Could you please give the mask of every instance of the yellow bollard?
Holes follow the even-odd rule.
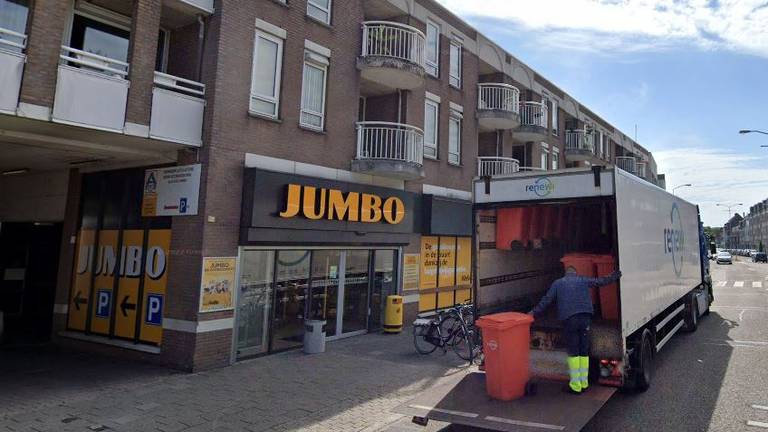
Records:
[[[389,295],[386,299],[384,323],[383,328],[384,332],[389,333],[398,333],[402,331],[403,325],[403,297],[398,295]]]

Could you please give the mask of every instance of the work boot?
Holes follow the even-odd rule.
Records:
[[[589,370],[589,356],[579,356],[580,372],[580,380],[582,391],[586,391],[589,386],[588,378]]]
[[[573,393],[580,394],[582,390],[581,375],[581,366],[580,357],[576,356],[570,356],[567,358],[567,362],[569,370],[570,381],[569,382],[569,390]]]

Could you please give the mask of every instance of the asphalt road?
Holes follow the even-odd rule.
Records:
[[[702,317],[697,332],[677,334],[657,355],[652,385],[646,393],[634,394],[616,393],[587,425],[582,432],[630,431],[721,432],[768,432],[768,264],[754,264],[739,256],[733,265],[712,265],[715,300],[709,316]],[[440,432],[474,432],[482,429],[453,426],[446,426]],[[418,429],[402,428],[411,432]]]

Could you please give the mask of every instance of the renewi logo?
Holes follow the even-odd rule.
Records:
[[[683,264],[683,254],[685,243],[682,221],[679,209],[676,203],[672,207],[670,215],[670,222],[671,228],[664,228],[664,245],[665,255],[671,255],[675,272],[678,277],[681,276]]]
[[[555,184],[547,177],[541,177],[536,179],[534,183],[525,185],[526,192],[530,192],[534,193],[537,197],[547,197],[553,192],[555,188]]]

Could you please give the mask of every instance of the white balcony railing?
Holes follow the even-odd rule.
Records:
[[[150,127],[150,137],[197,146],[202,145],[202,132],[205,102],[205,84],[155,71]]]
[[[0,27],[0,50],[3,50],[17,52],[22,52],[26,47],[26,43],[27,37],[25,34],[16,32],[11,30]]]
[[[423,165],[423,131],[416,127],[404,124],[385,122],[357,122],[357,160],[392,160]]]
[[[483,156],[478,158],[478,177],[490,177],[508,175],[516,173],[520,171],[519,161],[517,159],[506,157],[491,157]]]
[[[368,21],[363,23],[362,42],[362,57],[374,56],[395,58],[413,63],[424,68],[426,61],[426,39],[424,34],[416,28],[400,23],[384,21]]]
[[[584,152],[590,152],[594,154],[595,150],[594,141],[594,133],[589,133],[585,130],[568,130],[565,137],[566,139],[565,151]]]
[[[520,105],[520,121],[522,126],[535,126],[544,128],[548,128],[548,109],[546,104],[538,102],[522,102]]]
[[[125,125],[125,114],[129,84],[126,78],[129,70],[128,63],[65,46],[62,46],[52,117],[54,121],[122,133]]]
[[[0,28],[0,90],[0,112],[14,114],[18,104],[20,88],[26,57],[23,53],[26,46],[26,35],[9,30]]]
[[[636,170],[635,174],[639,177],[644,178],[646,178],[647,173],[646,171],[647,167],[647,163],[645,162],[636,162],[635,166]]]
[[[515,113],[519,113],[519,97],[520,93],[518,89],[511,85],[500,83],[494,83],[492,84],[478,84],[478,110],[497,110]]]
[[[634,157],[624,156],[617,156],[616,159],[616,165],[621,169],[634,174],[636,173],[636,160]]]

